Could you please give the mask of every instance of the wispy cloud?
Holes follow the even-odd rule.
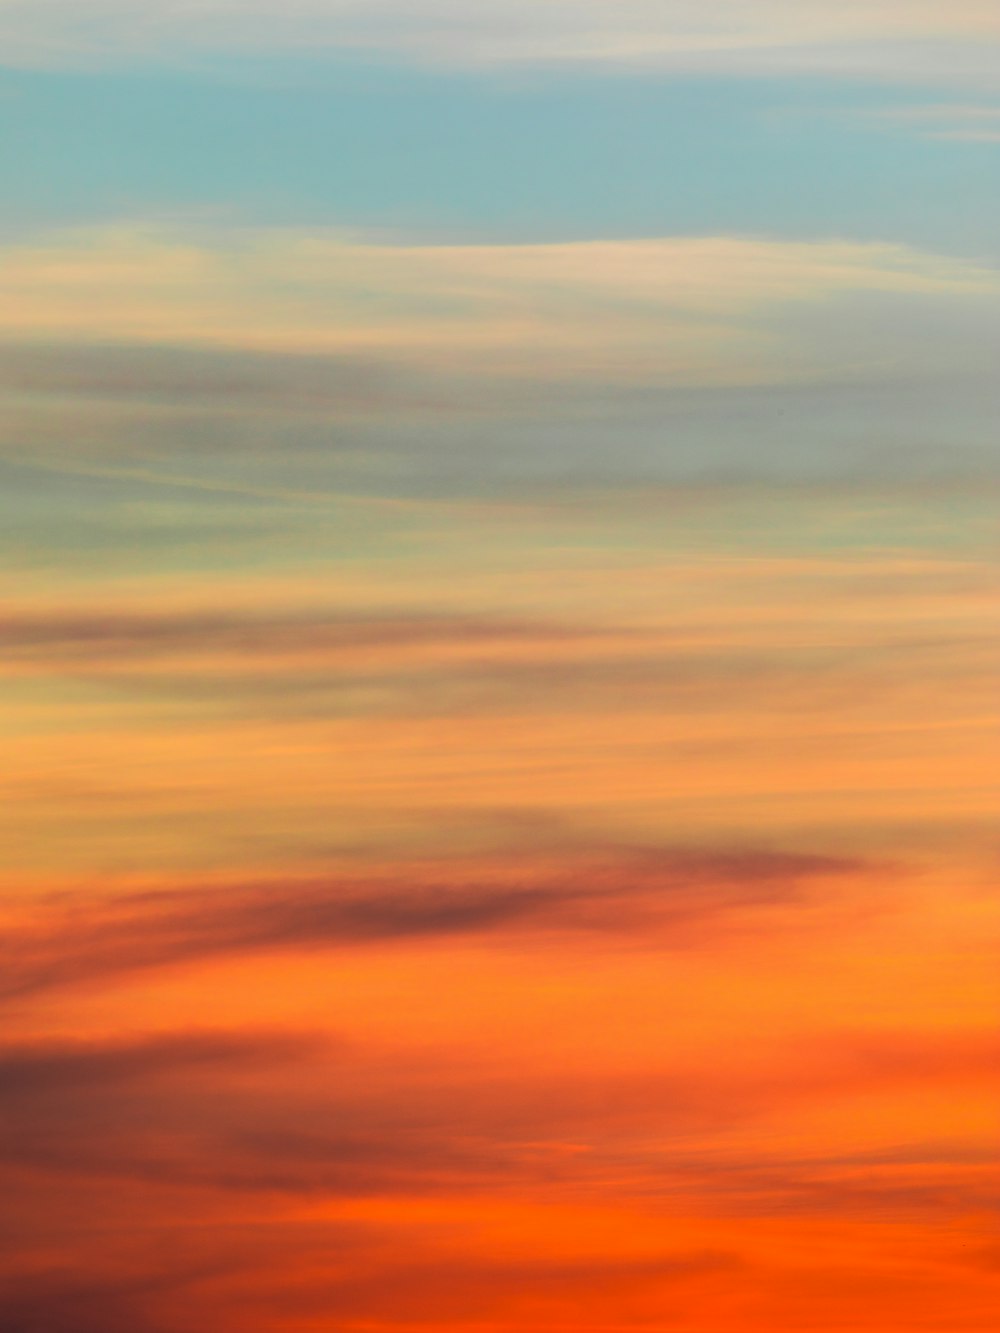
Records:
[[[831,1215],[860,1211],[876,1202],[904,1213],[937,1212],[947,1204],[940,1188],[966,1174],[977,1189],[989,1189],[984,1170],[995,1156],[992,1143],[904,1142],[837,1152],[769,1145],[754,1158],[733,1148],[734,1130],[753,1137],[795,1110],[833,1100],[843,1108],[928,1093],[945,1082],[955,1095],[996,1087],[998,1042],[991,1032],[831,1032],[811,1048],[764,1044],[747,1058],[720,1060],[715,1050],[694,1058],[664,1042],[656,1060],[641,1072],[521,1067],[512,1073],[499,1052],[479,1052],[471,1067],[463,1067],[463,1052],[426,1046],[418,1056],[394,1049],[380,1051],[315,1035],[274,1032],[177,1032],[112,1041],[23,1041],[0,1046],[0,1107],[6,1126],[0,1169],[44,1172],[71,1180],[122,1178],[176,1184],[197,1190],[342,1198],[402,1194],[448,1196],[461,1187],[508,1178],[514,1192],[542,1184],[556,1191],[577,1185],[627,1198],[707,1198],[720,1213],[768,1212]]]
[[[795,901],[809,881],[858,873],[865,863],[848,858],[755,850],[713,851],[663,849],[537,873],[533,884],[518,866],[513,879],[436,882],[416,867],[409,876],[398,866],[388,881],[338,878],[193,888],[102,899],[54,908],[37,922],[10,928],[3,946],[10,960],[0,994],[9,1000],[54,990],[99,986],[148,971],[243,956],[516,934],[558,938],[568,932],[670,939],[672,931],[682,939],[686,928],[746,909]]]
[[[305,1055],[329,1044],[329,1038],[281,1033],[214,1033],[201,1031],[100,1043],[50,1040],[32,1043],[10,1043],[0,1046],[0,1096],[7,1104],[52,1095],[58,1100],[83,1092],[89,1087],[118,1087],[132,1081],[149,1083],[164,1075],[183,1077],[204,1068],[225,1072],[229,1066],[267,1065]]]
[[[616,644],[629,635],[628,629],[484,615],[410,611],[352,612],[312,608],[297,612],[234,613],[226,610],[164,614],[94,612],[27,616],[7,614],[0,623],[0,645],[9,667],[19,659],[29,663],[119,663],[127,659],[153,661],[191,654],[231,654],[281,658],[290,655],[341,655],[348,659],[385,650],[396,654],[424,650],[444,652],[473,648],[484,650],[550,649],[609,638]]]
[[[960,633],[929,633],[923,619],[935,604],[932,570],[924,568],[881,589],[865,587],[868,600],[918,596],[918,605],[908,618],[876,624],[854,591],[854,617],[841,613],[838,643],[830,644],[822,630],[833,607],[827,604],[822,625],[798,607],[775,608],[770,615],[729,613],[725,625],[695,618],[666,626],[641,620],[581,622],[412,608],[360,612],[321,606],[238,613],[230,607],[174,612],[53,607],[33,614],[12,606],[0,618],[3,675],[11,682],[87,689],[113,725],[117,708],[180,715],[283,719],[353,716],[488,716],[629,706],[631,711],[711,711],[723,704],[738,681],[745,709],[759,704],[794,714],[863,689],[868,707],[857,715],[891,717],[898,713],[901,693],[915,671],[930,697],[960,687],[965,708],[988,706],[995,634],[973,628],[976,615],[990,601],[988,585],[977,599],[975,579],[941,570],[950,606],[961,587],[968,600],[969,625]]]
[[[26,483],[46,490],[42,525],[51,508],[51,477],[117,482],[138,498],[152,491],[317,510],[344,494],[442,505],[457,497],[523,498],[545,486],[573,490],[711,480],[815,481],[983,475],[993,466],[997,385],[993,367],[1000,278],[990,267],[892,245],[697,237],[537,245],[409,245],[296,229],[164,232],[127,228],[40,236],[35,244],[7,247],[0,283],[0,384],[6,407],[0,445]],[[57,544],[87,516],[76,494],[60,522],[47,521],[46,541]],[[4,526],[21,550],[41,543],[14,500]],[[108,534],[127,511],[118,506],[98,519]]]
[[[944,9],[930,0],[765,0],[750,7],[735,0],[718,0],[709,9],[693,0],[532,0],[488,0],[472,9],[453,0],[298,0],[277,10],[259,0],[221,0],[191,5],[174,0],[153,5],[150,0],[87,0],[81,7],[62,0],[5,0],[0,9],[0,34],[8,63],[65,64],[158,58],[177,59],[199,52],[362,51],[439,64],[557,64],[750,71],[810,70],[867,74],[879,77],[989,75],[981,45],[993,43],[999,33],[995,10],[986,0],[966,0]]]
[[[986,103],[945,103],[919,104],[885,109],[879,115],[879,120],[911,129],[927,137],[974,142],[997,142],[1000,138],[1000,106]]]
[[[293,1034],[184,1032],[84,1041],[26,1039],[0,1046],[0,1108],[5,1126],[0,1165],[3,1186],[52,1196],[43,1231],[29,1209],[0,1268],[0,1321],[31,1333],[182,1333],[211,1326],[269,1332],[281,1321],[376,1321],[387,1329],[461,1327],[482,1316],[514,1330],[535,1307],[575,1327],[605,1328],[627,1308],[646,1326],[668,1298],[703,1316],[706,1299],[724,1300],[735,1279],[759,1300],[793,1278],[801,1245],[831,1266],[829,1282],[859,1270],[850,1242],[859,1223],[892,1244],[890,1260],[877,1270],[879,1299],[898,1303],[885,1274],[908,1289],[934,1252],[935,1290],[943,1300],[956,1284],[986,1296],[994,1267],[980,1222],[956,1220],[954,1199],[987,1214],[995,1204],[993,1141],[891,1139],[881,1147],[833,1147],[824,1136],[790,1145],[781,1138],[789,1124],[835,1105],[852,1123],[887,1096],[903,1109],[946,1087],[992,1095],[998,1044],[992,1032],[831,1032],[789,1046],[752,1041],[745,1050],[676,1050],[663,1033],[643,1070],[563,1069],[520,1059],[512,1069],[487,1040],[476,1050],[380,1050]],[[84,1216],[97,1219],[62,1252],[59,1238]],[[866,1289],[858,1316],[880,1329]],[[942,1249],[942,1228],[955,1242]]]
[[[1000,277],[990,269],[897,246],[838,242],[800,243],[720,237],[512,246],[403,246],[291,231],[172,237],[148,231],[127,229],[62,236],[7,250],[1,287],[0,333],[10,341],[83,342],[91,349],[59,363],[52,352],[18,352],[5,378],[13,387],[86,381],[119,393],[126,381],[151,394],[176,391],[179,371],[195,397],[203,390],[245,400],[257,367],[228,362],[218,360],[198,366],[190,352],[125,353],[117,366],[100,367],[101,345],[115,342],[360,358],[361,382],[351,388],[351,370],[335,359],[325,367],[274,362],[282,393],[310,401],[309,381],[328,379],[321,392],[371,399],[381,375],[409,376],[411,404],[415,374],[428,377],[416,395],[432,402],[442,387],[517,379],[542,385],[598,377],[602,385],[748,385],[823,380],[861,369],[863,359],[848,352],[845,332],[878,301],[896,311],[902,338],[910,304],[980,305],[1000,298]],[[823,310],[823,328],[802,329],[803,312]]]
[[[61,345],[7,343],[0,358],[0,391],[22,397],[76,398],[254,411],[338,412],[352,414],[397,408],[446,410],[446,399],[432,397],[427,383],[408,381],[402,367],[394,373],[376,359],[341,355],[313,356],[178,345],[158,346],[143,341],[102,346],[83,342]]]

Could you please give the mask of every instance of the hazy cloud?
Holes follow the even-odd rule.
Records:
[[[878,119],[884,123],[894,124],[932,138],[990,143],[1000,141],[1000,105],[986,103],[943,102],[887,108],[878,113]]]
[[[98,399],[251,412],[272,410],[350,414],[397,408],[413,411],[423,406],[444,410],[443,396],[435,399],[428,383],[408,382],[404,371],[387,367],[373,359],[340,354],[317,356],[173,345],[88,344],[44,345],[9,343],[3,347],[0,359],[0,391],[15,396]]]
[[[125,342],[275,353],[354,357],[378,383],[373,357],[395,375],[446,375],[451,382],[516,379],[547,384],[599,379],[603,385],[737,386],[837,379],[863,365],[845,332],[863,334],[873,315],[898,332],[901,353],[918,353],[905,313],[916,302],[975,310],[1000,299],[1000,279],[993,270],[899,246],[840,242],[790,242],[708,237],[500,246],[416,246],[377,244],[328,232],[279,230],[175,235],[127,227],[44,237],[33,245],[7,247],[0,285],[0,334],[10,341],[92,345],[75,370],[44,365],[44,354],[20,352],[12,378],[29,384],[60,373],[70,381],[89,377],[121,387],[129,368],[100,369],[108,343]],[[136,383],[175,388],[178,377],[196,378],[192,353],[132,352]],[[323,373],[288,360],[269,372],[308,402],[310,378]],[[246,393],[253,362],[240,372],[229,362],[230,390]],[[825,311],[822,323],[800,329],[797,314],[816,306]],[[973,357],[975,344],[957,351],[937,344],[951,366]],[[214,373],[203,367],[203,391],[218,392],[222,360]],[[851,304],[862,300],[861,321]]]
[[[51,493],[61,471],[148,498],[153,488],[204,501],[327,508],[339,494],[420,497],[537,495],[540,490],[766,480],[771,483],[982,477],[995,469],[996,361],[1000,276],[991,268],[893,245],[692,237],[520,245],[405,245],[321,231],[196,229],[173,233],[126,227],[39,236],[35,244],[6,247],[0,280],[1,387],[7,403],[2,451]],[[20,548],[35,545],[20,502],[5,522]],[[58,544],[87,513],[76,498],[48,541]],[[105,530],[121,520],[121,506],[96,526]]]

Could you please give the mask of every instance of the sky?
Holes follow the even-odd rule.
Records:
[[[997,811],[997,356],[1000,351],[1000,14],[988,0],[237,0],[0,0],[0,733],[0,935],[0,1328],[15,1333],[989,1333],[1000,1325]]]

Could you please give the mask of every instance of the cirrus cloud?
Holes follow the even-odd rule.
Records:
[[[710,6],[687,0],[492,0],[471,7],[456,0],[298,0],[277,8],[263,0],[160,0],[4,0],[0,5],[0,36],[5,60],[10,64],[57,65],[118,62],[152,58],[177,60],[204,53],[361,52],[428,63],[464,66],[503,65],[617,66],[672,70],[715,69],[758,72],[815,70],[885,77],[991,77],[989,48],[1000,34],[996,7],[984,0],[966,0],[946,8],[926,0],[761,0],[750,6],[740,0],[717,0]]]
[[[172,234],[142,228],[126,227],[52,235],[6,249],[0,286],[0,339],[10,343],[158,345],[365,358],[367,376],[379,364],[422,379],[424,398],[443,384],[454,399],[481,396],[484,383],[739,386],[823,381],[976,366],[984,359],[978,320],[1000,298],[1000,274],[982,266],[897,245],[828,241],[802,242],[717,236],[520,245],[416,245],[294,229]],[[962,341],[921,336],[928,318],[975,325]],[[25,389],[32,389],[32,366],[24,365]]]

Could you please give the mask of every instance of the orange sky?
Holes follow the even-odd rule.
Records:
[[[0,0],[0,1234],[0,1333],[996,1333],[1000,1328],[1000,900],[997,895],[1000,179],[996,0],[119,0]]]
[[[319,564],[191,581],[164,572],[139,583],[127,570],[43,578],[5,604],[4,817],[13,867],[4,1005],[5,1192],[20,1202],[6,1234],[7,1309],[42,1310],[47,1329],[523,1333],[557,1330],[984,1332],[1000,1317],[995,1209],[998,1064],[994,847],[986,829],[995,759],[989,566],[980,548],[832,551],[753,538],[754,497],[740,501],[744,550],[673,549],[630,511],[488,525],[453,578],[430,546],[405,563],[375,557],[335,576]],[[857,524],[850,498],[814,502],[828,526]],[[470,540],[460,512],[437,544]]]

